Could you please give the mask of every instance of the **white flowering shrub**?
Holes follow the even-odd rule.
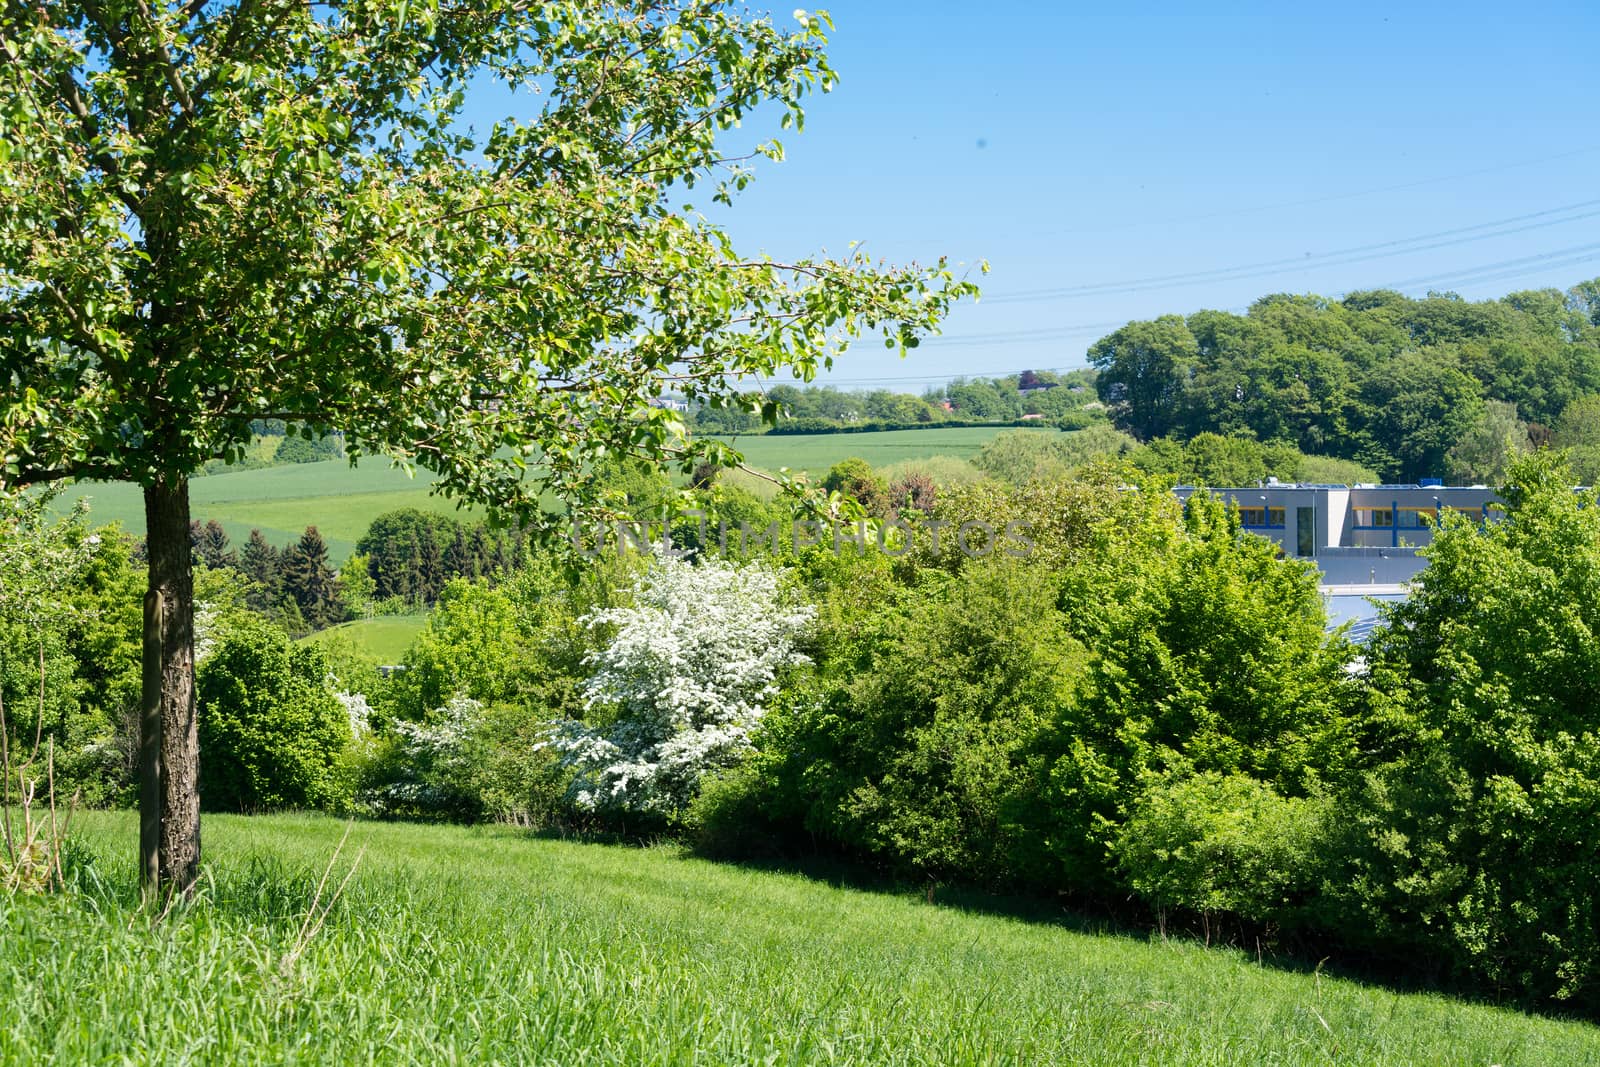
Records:
[[[362,693],[345,691],[338,687],[338,679],[330,673],[327,680],[336,697],[343,707],[349,720],[353,744],[365,744],[372,736],[372,719],[373,711],[366,696]]]
[[[375,796],[368,798],[372,807],[383,812],[459,813],[472,807],[473,741],[484,721],[485,709],[480,702],[457,694],[434,713],[430,722],[395,721],[393,727],[405,776],[384,786]]]
[[[548,742],[575,773],[569,796],[579,808],[643,811],[670,815],[689,803],[705,773],[734,763],[749,750],[751,732],[763,714],[783,668],[806,661],[793,645],[815,613],[784,588],[778,573],[761,563],[739,564],[713,560],[694,565],[679,559],[658,559],[636,582],[632,606],[595,612],[581,620],[593,632],[610,632],[610,638],[586,659],[594,671],[584,687],[589,709],[613,712],[612,726],[602,729],[571,721],[554,724]]]

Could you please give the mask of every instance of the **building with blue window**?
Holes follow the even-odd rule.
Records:
[[[1255,488],[1217,488],[1212,495],[1237,503],[1244,528],[1278,543],[1285,554],[1311,560],[1322,570],[1324,587],[1403,586],[1426,565],[1415,551],[1432,540],[1432,522],[1441,515],[1461,514],[1480,522],[1494,519],[1501,506],[1496,490],[1483,486],[1456,487],[1429,480],[1413,485],[1319,485],[1280,483],[1272,479]],[[1179,486],[1175,491],[1181,500],[1199,490],[1191,486]]]

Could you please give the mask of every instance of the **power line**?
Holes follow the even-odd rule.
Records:
[[[1518,258],[1497,261],[1459,270],[1373,285],[1363,285],[1329,295],[1328,299],[1339,300],[1353,292],[1378,289],[1409,290],[1457,285],[1474,285],[1508,280],[1590,262],[1600,258],[1600,243],[1591,243]],[[1090,333],[1117,329],[1137,319],[1125,319],[1103,322],[977,334],[928,337],[923,342],[924,346],[943,348],[1011,343],[1022,344],[1064,340]],[[1205,308],[1232,314],[1245,313],[1249,307]]]
[[[1592,145],[1553,155],[1520,160],[1495,166],[1386,186],[1279,203],[1259,205],[1198,215],[1139,220],[1109,225],[1038,231],[1042,236],[1057,236],[1085,233],[1112,232],[1149,226],[1173,226],[1320,204],[1412,189],[1552,162],[1600,151],[1600,145]]]
[[[1462,269],[1458,271],[1395,282],[1373,288],[1405,289],[1423,285],[1456,284],[1472,284],[1542,272],[1549,269],[1588,261],[1600,256],[1599,242]]]
[[[1021,291],[997,295],[984,302],[992,304],[1025,303],[1135,293],[1208,282],[1245,279],[1297,272],[1311,267],[1342,266],[1501,237],[1600,216],[1600,210],[1588,210],[1600,205],[1600,200],[1590,200],[1507,218],[1426,234],[1327,252],[1275,259],[1248,264],[1118,281]]]

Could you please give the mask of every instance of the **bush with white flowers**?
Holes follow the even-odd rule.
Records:
[[[367,799],[378,810],[391,813],[417,812],[463,814],[475,807],[472,784],[473,766],[472,740],[483,724],[485,710],[483,703],[457,694],[435,711],[427,722],[417,723],[401,720],[392,724],[404,775]]]
[[[575,772],[570,797],[579,808],[641,811],[671,815],[689,802],[706,772],[732,765],[750,749],[750,734],[761,718],[783,668],[807,661],[793,646],[815,612],[784,586],[780,575],[768,566],[711,560],[697,564],[668,557],[656,560],[636,583],[632,606],[595,612],[582,620],[591,631],[612,634],[587,660],[595,670],[585,688],[589,708],[613,713],[612,725],[601,730],[572,720],[554,724],[549,742]]]

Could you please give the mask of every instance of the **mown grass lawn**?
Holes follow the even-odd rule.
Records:
[[[344,623],[315,633],[303,639],[305,642],[325,645],[346,640],[360,653],[383,664],[397,664],[427,624],[428,614],[383,616]]]
[[[320,817],[207,817],[207,870],[199,900],[155,927],[133,907],[131,814],[96,814],[82,820],[76,872],[81,891],[61,899],[0,899],[0,1063],[726,1064],[730,1063],[1451,1064],[1578,1064],[1600,1062],[1600,1028],[1274,969],[1236,952],[1109,935],[928,904],[917,894],[869,893],[784,874],[710,865],[669,848],[637,849],[533,839],[508,829],[356,824],[345,852],[368,851],[326,926],[296,955],[296,934],[343,824]]]

